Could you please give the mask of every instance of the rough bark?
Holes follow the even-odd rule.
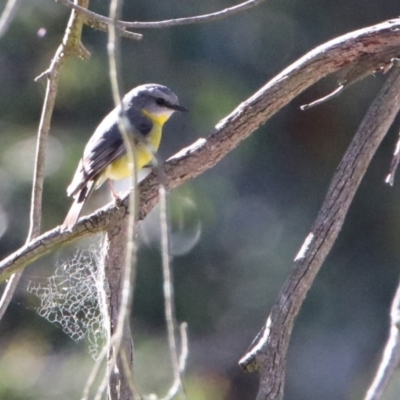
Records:
[[[126,223],[126,219],[114,225],[107,231],[103,249],[104,287],[104,297],[106,321],[105,321],[109,346],[108,363],[108,373],[109,377],[108,394],[110,400],[133,400],[130,383],[133,362],[133,343],[129,323],[129,318],[126,318],[124,325],[121,343],[110,343],[116,329],[121,309],[121,298],[122,294],[127,245]],[[123,356],[127,362],[127,366],[124,362]],[[115,354],[117,355],[115,363]]]

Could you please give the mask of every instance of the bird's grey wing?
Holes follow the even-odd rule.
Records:
[[[107,166],[126,153],[126,149],[116,121],[118,110],[114,109],[111,113],[107,115],[98,127],[86,146],[83,157],[79,165],[73,180],[68,189],[68,195],[75,194],[81,190],[90,181],[95,179]],[[129,108],[126,114],[131,125],[131,133],[136,136],[139,133],[145,136],[150,132],[153,125],[151,121],[147,118],[137,109]]]
[[[93,136],[93,141],[91,140],[86,147],[83,162],[84,170],[92,177],[100,173],[109,165],[114,161],[126,153],[126,149],[115,116],[114,123],[110,126],[102,127],[102,123]],[[126,110],[126,115],[130,123],[130,128],[128,132],[134,136],[134,143],[138,143],[138,134],[145,136],[149,134],[154,124],[138,110],[131,108]]]

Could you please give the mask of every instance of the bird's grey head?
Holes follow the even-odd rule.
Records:
[[[128,107],[133,107],[138,108],[149,116],[153,116],[156,118],[167,119],[176,111],[187,111],[187,109],[179,104],[178,96],[171,90],[165,86],[157,84],[146,84],[137,87],[132,90],[125,96],[124,100],[128,103]]]

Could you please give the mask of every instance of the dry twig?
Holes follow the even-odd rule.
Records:
[[[377,400],[381,399],[393,376],[400,362],[400,284],[399,284],[391,306],[390,319],[390,326],[389,335],[378,369],[372,382],[365,396],[364,400]]]
[[[2,37],[8,29],[17,12],[21,0],[8,0],[3,12],[1,15],[0,20],[0,37]]]
[[[177,331],[177,326],[175,305],[174,296],[173,271],[171,267],[170,244],[170,239],[168,225],[167,194],[164,183],[162,184],[159,191],[160,205],[160,219],[161,235],[162,257],[163,283],[165,310],[165,314],[168,336],[168,342],[173,371],[174,381],[167,397],[172,399],[171,394],[175,395],[180,389],[182,392],[184,400],[187,400],[182,379],[183,370],[181,370],[177,348],[175,332]]]
[[[136,22],[118,21],[117,26],[123,33],[125,28],[126,29],[162,28],[216,21],[233,15],[257,6],[267,0],[248,0],[233,7],[230,7],[213,13],[191,17],[166,20],[162,21],[146,22]],[[69,0],[55,0],[58,2],[70,8],[80,12],[85,18],[85,23],[95,28],[106,31],[111,21],[111,19],[86,9],[75,4]]]
[[[108,355],[107,370],[97,392],[95,399],[101,399],[106,386],[108,386],[108,398],[113,399],[133,399],[131,379],[131,373],[133,362],[133,342],[129,324],[129,318],[136,274],[136,246],[134,240],[134,230],[137,214],[135,196],[130,196],[129,207],[132,211],[126,220],[116,221],[108,227],[102,255],[104,272],[103,295],[105,302],[106,325]],[[124,122],[124,109],[121,96],[120,45],[116,24],[121,12],[123,0],[112,0],[110,4],[110,23],[108,46],[110,80],[115,107],[121,107],[121,117],[118,122],[119,128],[122,135],[127,152],[129,163],[133,165],[132,186],[136,187],[137,177],[133,152],[133,143],[128,134],[129,129]],[[125,354],[125,363],[121,355]],[[99,359],[96,363],[100,363],[103,359]]]
[[[389,172],[385,180],[385,182],[392,186],[394,185],[395,175],[399,164],[400,158],[400,138],[399,138],[396,144],[395,149],[390,167]],[[400,131],[399,134],[400,136]]]

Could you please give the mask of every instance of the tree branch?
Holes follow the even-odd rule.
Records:
[[[191,147],[183,150],[163,166],[166,189],[171,190],[211,168],[261,125],[303,91],[327,75],[340,71],[347,76],[356,68],[364,75],[385,65],[400,52],[400,19],[396,19],[347,34],[320,46],[308,53],[279,74],[217,124],[207,138],[197,142]],[[126,194],[119,209],[110,204],[87,217],[81,219],[72,232],[60,233],[58,227],[50,231],[24,246],[0,262],[0,283],[14,272],[25,267],[32,262],[53,250],[55,246],[63,245],[105,230],[110,223],[126,216],[128,200]],[[152,173],[139,185],[140,193],[139,219],[143,219],[158,202],[158,180],[156,174]]]
[[[364,400],[377,400],[381,399],[400,362],[400,284],[399,284],[391,306],[390,319],[390,327],[389,336],[378,368],[375,376],[365,396]]]
[[[110,400],[117,399],[133,399],[133,395],[129,382],[131,376],[133,364],[133,342],[129,322],[129,315],[130,307],[127,307],[126,302],[122,297],[127,296],[125,287],[126,283],[125,278],[126,271],[127,243],[129,239],[128,220],[121,221],[116,225],[111,226],[106,235],[102,256],[104,272],[104,277],[103,286],[106,310],[102,310],[107,316],[105,325],[107,330],[108,362],[107,380],[108,382],[108,397]],[[127,369],[122,359],[121,353],[125,354],[127,361]],[[103,393],[100,389],[97,396],[101,398]]]
[[[399,138],[396,144],[395,149],[391,163],[389,171],[389,173],[385,179],[385,182],[392,186],[394,185],[395,176],[400,160],[400,138]],[[399,131],[399,135],[400,137],[400,133]]]
[[[248,0],[240,4],[213,13],[191,17],[149,22],[138,22],[118,21],[117,25],[123,33],[125,28],[126,29],[163,28],[177,26],[210,22],[219,20],[254,7],[267,0]],[[56,1],[70,8],[80,12],[85,18],[85,23],[86,23],[94,28],[107,31],[109,24],[111,23],[111,19],[86,9],[75,4],[69,0],[56,0]]]
[[[106,329],[109,333],[107,342],[108,354],[107,372],[104,377],[108,384],[108,396],[110,400],[119,399],[133,399],[133,393],[129,384],[132,372],[133,360],[133,341],[129,325],[129,316],[131,312],[131,305],[135,287],[137,252],[137,248],[134,239],[134,232],[137,214],[137,204],[135,196],[129,196],[129,208],[131,212],[128,218],[110,226],[107,230],[103,256],[105,283],[109,290],[106,299],[109,317]],[[118,36],[116,22],[120,17],[123,4],[123,0],[111,0],[109,13],[111,22],[107,48],[108,52],[110,81],[115,107],[121,107],[121,115],[118,121],[118,125],[127,151],[128,161],[133,167],[131,182],[132,187],[137,187],[137,171],[135,165],[133,146],[133,141],[130,136],[121,116],[125,113],[121,96],[121,72],[120,41]],[[103,393],[101,384],[96,397],[101,398]],[[122,362],[121,354],[125,354],[127,363]]]
[[[168,343],[174,379],[170,391],[167,396],[171,393],[171,399],[181,390],[183,400],[187,400],[186,394],[182,379],[183,371],[181,371],[177,347],[176,334],[178,323],[177,325],[174,294],[173,275],[173,269],[171,265],[172,259],[170,252],[170,235],[168,227],[167,193],[163,184],[164,179],[159,178],[162,183],[159,190],[160,208],[160,220],[161,240],[162,262],[165,317],[167,328]]]
[[[84,53],[84,48],[80,40],[82,31],[83,20],[76,11],[72,11],[63,39],[54,56],[46,73],[47,81],[46,93],[38,130],[36,154],[31,198],[30,221],[29,231],[26,241],[27,244],[40,234],[41,229],[43,188],[47,141],[57,93],[59,77],[62,67],[69,56],[74,55],[82,56]],[[9,280],[0,300],[0,321],[3,316],[12,298],[22,274],[22,270],[16,272]],[[76,0],[81,6],[88,7],[90,0]]]
[[[0,18],[0,37],[2,37],[8,29],[15,16],[21,1],[19,0],[8,0],[6,5]]]
[[[249,371],[260,370],[261,382],[257,400],[283,399],[283,393],[287,351],[294,322],[307,293],[311,286],[317,273],[336,240],[356,191],[378,147],[385,136],[400,108],[400,68],[397,59],[395,65],[379,94],[368,111],[340,164],[333,178],[322,206],[312,229],[295,259],[292,272],[283,287],[265,325],[248,353],[240,360],[240,364],[244,369]]]

